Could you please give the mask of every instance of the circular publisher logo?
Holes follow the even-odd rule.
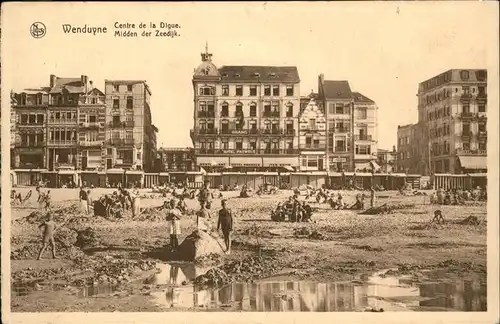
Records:
[[[35,38],[41,38],[45,36],[46,32],[46,27],[43,23],[39,22],[36,22],[32,24],[30,28],[30,34]]]

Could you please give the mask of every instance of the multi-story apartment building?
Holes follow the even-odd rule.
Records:
[[[26,89],[19,92],[11,92],[11,122],[14,126],[10,131],[14,131],[13,142],[11,142],[11,167],[14,169],[46,169],[48,163],[46,158],[47,140],[47,112],[49,107],[50,97],[50,88],[46,87],[35,89]]]
[[[416,148],[414,142],[414,131],[417,124],[409,124],[407,125],[398,125],[397,136],[397,162],[398,172],[414,173],[410,171],[415,167],[414,162],[416,159]]]
[[[455,173],[474,172],[486,171],[487,139],[487,71],[483,69],[453,69],[420,83],[418,89],[418,118],[428,135],[431,155],[430,160],[430,168],[433,173],[440,173],[451,172]]]
[[[92,81],[89,82],[90,87],[86,93],[79,98],[78,121],[79,123],[78,128],[79,132],[78,137],[79,153],[77,162],[82,170],[100,170],[104,169],[104,159],[106,151],[104,146],[105,136],[106,109],[104,93],[98,89],[93,87]]]
[[[209,167],[216,166],[235,167],[243,171],[248,170],[287,167],[298,167],[298,118],[300,107],[300,80],[297,68],[289,66],[223,66],[219,68],[212,62],[212,55],[207,51],[201,54],[202,62],[195,70],[193,77],[194,101],[194,128],[190,133],[196,152],[198,166]]]
[[[299,171],[322,171],[326,170],[326,117],[323,111],[322,107],[318,106],[315,100],[312,97],[309,102],[300,113],[299,120],[299,139],[300,161]]]
[[[375,102],[369,98],[358,92],[353,92],[354,104],[354,112],[353,116],[354,122],[354,151],[355,171],[364,171],[373,170],[372,165],[377,159],[377,112],[378,108]]]
[[[326,153],[329,172],[354,171],[354,154],[353,145],[354,141],[352,132],[353,128],[353,115],[354,101],[352,92],[348,81],[334,81],[324,80],[324,76],[322,73],[318,79],[318,95],[323,104],[325,111],[327,122],[326,126],[327,134],[326,144],[327,148]]]
[[[156,146],[155,142],[157,129],[152,124],[150,105],[151,90],[145,81],[139,80],[105,80],[106,114],[106,132],[105,136],[106,154],[106,169],[116,168],[136,170],[151,170],[154,162]]]
[[[157,155],[160,162],[160,167],[158,171],[177,172],[196,171],[196,158],[194,148],[158,148]]]

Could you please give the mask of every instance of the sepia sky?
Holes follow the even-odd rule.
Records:
[[[115,3],[58,4],[40,3],[8,3],[2,7],[4,76],[2,86],[17,90],[27,87],[48,86],[50,73],[65,77],[75,77],[85,73],[103,91],[104,79],[145,79],[152,90],[152,108],[153,122],[159,129],[158,146],[190,146],[189,129],[193,127],[193,107],[192,72],[200,62],[200,56],[207,40],[215,65],[293,65],[298,67],[301,83],[301,94],[306,95],[317,90],[317,74],[324,73],[326,80],[349,80],[352,89],[372,98],[379,105],[378,118],[379,148],[390,148],[396,144],[396,126],[415,122],[417,117],[416,93],[419,82],[452,68],[488,68],[491,76],[497,74],[498,42],[498,8],[494,3],[450,2],[436,3],[402,2],[387,2],[375,3],[364,2],[360,3],[270,3],[266,4],[178,3],[159,4]],[[180,37],[172,39],[164,38],[117,38],[113,36],[114,21],[135,23],[164,22],[181,24]],[[88,25],[108,28],[108,35],[73,35],[63,34],[61,25],[69,23],[77,26]],[[47,35],[40,39],[31,38],[29,26],[36,21],[42,21],[47,27]]]

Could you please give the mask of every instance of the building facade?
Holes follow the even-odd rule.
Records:
[[[152,123],[151,110],[150,105],[151,91],[145,80],[105,80],[106,116],[106,127],[105,138],[106,152],[105,156],[107,169],[113,168],[135,170],[152,170],[156,153],[156,128]]]
[[[373,162],[376,162],[377,158],[377,151],[378,137],[377,139],[378,108],[375,102],[369,98],[358,92],[353,92],[354,104],[354,112],[353,116],[354,122],[354,151],[355,171],[363,171],[367,172],[373,169]]]
[[[93,84],[90,80],[90,90],[79,98],[78,121],[78,144],[79,148],[77,165],[83,170],[104,170],[104,161],[106,151],[104,146],[105,136],[105,125],[106,117],[105,96],[103,92],[96,88],[93,88]]]
[[[485,172],[487,167],[487,71],[483,69],[453,69],[420,83],[418,89],[418,114],[419,122],[425,130],[429,139],[430,151],[430,169],[432,173],[452,173]],[[422,147],[422,151],[426,149]]]
[[[326,117],[323,111],[322,107],[318,106],[314,98],[311,98],[308,104],[303,109],[300,114],[299,121],[299,139],[300,161],[299,171],[322,171],[326,170],[326,140],[327,136],[326,123]]]
[[[377,162],[380,168],[379,168],[378,172],[385,173],[390,173],[397,172],[398,169],[397,164],[397,155],[396,146],[393,146],[392,152],[391,150],[382,149],[378,148],[377,151]]]
[[[426,135],[426,129],[422,123],[418,123],[412,124],[398,126],[397,141],[397,162],[398,172],[405,172],[409,174],[418,174],[427,176],[430,175],[429,164],[429,157],[430,149],[428,139]]]
[[[157,158],[160,162],[160,167],[155,169],[159,172],[181,172],[196,171],[196,158],[194,148],[159,148],[157,152]]]
[[[259,66],[223,66],[219,68],[212,62],[212,55],[207,50],[201,54],[202,62],[195,70],[193,77],[194,103],[194,127],[191,131],[191,136],[196,153],[197,165],[205,168],[222,167],[236,167],[243,171],[250,170],[289,167],[299,168],[298,143],[298,118],[300,107],[300,80],[297,67]]]
[[[354,171],[354,152],[353,147],[354,141],[353,132],[353,115],[354,101],[352,92],[348,81],[334,81],[324,80],[324,76],[322,73],[318,79],[318,98],[322,101],[325,108],[326,120],[327,120],[326,127],[326,157],[328,166],[327,171],[332,172]]]

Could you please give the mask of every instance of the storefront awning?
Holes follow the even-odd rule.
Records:
[[[468,174],[468,176],[478,178],[487,178],[487,173],[470,173],[472,174]]]
[[[459,159],[461,167],[465,169],[475,169],[482,170],[487,169],[487,160],[486,156],[458,156]]]
[[[354,176],[354,172],[344,172],[343,175],[346,176]]]
[[[374,161],[370,161],[370,164],[374,169],[376,171],[380,169],[380,166]]]
[[[366,173],[356,172],[355,175],[361,177],[370,177],[373,175],[370,173]]]
[[[159,176],[167,176],[170,174],[166,172],[161,172],[160,171]]]
[[[136,170],[127,170],[126,173],[128,175],[142,175],[143,173],[142,171]]]
[[[342,173],[338,172],[328,172],[329,177],[342,177]]]
[[[402,173],[395,173],[391,174],[391,176],[395,177],[399,177],[403,178],[401,177],[406,177],[406,174]]]
[[[291,171],[291,172],[295,171],[293,167],[289,166],[284,166],[284,169],[288,170],[286,171]]]

